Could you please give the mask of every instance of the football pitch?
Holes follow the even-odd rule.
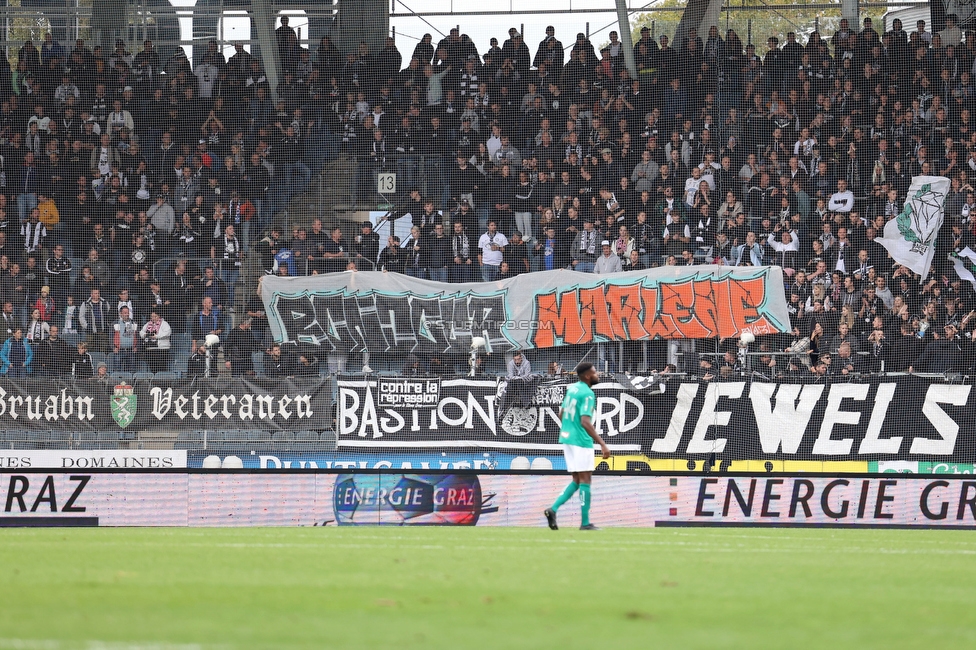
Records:
[[[9,529],[0,531],[0,649],[333,648],[491,648],[887,648],[956,647],[976,641],[976,533],[961,531],[781,529],[622,529],[596,531],[499,528],[329,528],[261,529]]]

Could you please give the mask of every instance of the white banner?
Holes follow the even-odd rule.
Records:
[[[954,269],[959,278],[970,283],[976,289],[976,275],[974,275],[974,269],[976,269],[976,253],[967,246],[958,255],[953,257]]]
[[[944,204],[950,185],[950,179],[939,176],[915,176],[911,183],[902,212],[884,226],[884,236],[877,239],[888,251],[893,259],[925,278],[928,274],[935,251],[936,238],[944,220]]]
[[[44,450],[0,450],[0,469],[29,469],[33,468],[52,469],[94,469],[98,468],[117,469],[150,469],[187,468],[187,452],[183,450]]]
[[[346,272],[297,277],[267,276],[262,283],[262,294],[274,340],[322,346],[326,351],[431,354],[468,353],[475,338],[483,338],[487,353],[620,341],[722,337],[735,338],[747,331],[757,335],[789,332],[790,328],[781,267],[733,267],[701,265],[689,267],[669,267],[604,275],[563,270],[537,272],[491,283],[449,284],[385,272]]]

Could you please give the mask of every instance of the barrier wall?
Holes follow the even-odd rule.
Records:
[[[36,470],[0,473],[0,526],[267,526],[414,525],[544,526],[542,512],[565,487],[567,476],[561,473],[391,472],[178,471],[62,472]],[[617,527],[700,526],[805,527],[976,528],[976,480],[962,477],[877,476],[701,475],[613,475],[600,476],[594,482],[592,519],[600,525]],[[567,527],[579,526],[578,509],[574,500],[560,511],[560,523]]]
[[[201,467],[206,456],[236,456],[249,469],[561,470],[564,466],[558,441],[559,407],[571,379],[535,378],[520,382],[481,378],[359,376],[324,380],[191,380],[121,383],[0,380],[0,470],[45,467],[57,469],[151,469]],[[616,375],[597,385],[594,423],[614,455],[596,466],[598,471],[697,472],[709,467],[721,472],[972,474],[976,457],[976,401],[970,377],[950,383],[943,379],[908,376],[777,382],[732,375],[725,381]]]
[[[867,471],[869,461],[901,461],[972,463],[976,454],[976,412],[971,384],[908,376],[848,378],[844,376],[816,381],[775,382],[734,376],[725,381],[694,381],[675,379],[641,383],[641,391],[623,386],[626,377],[608,377],[594,388],[597,398],[594,425],[614,452],[660,460],[711,458],[717,462],[755,461],[758,467],[729,466],[731,470],[756,471],[769,462],[787,461],[808,463],[859,461],[852,471]],[[495,381],[474,379],[428,380],[423,379],[340,377],[337,383],[337,431],[340,448],[361,450],[482,449],[524,455],[558,454],[559,408],[569,380],[541,382],[530,389],[523,386],[518,401],[508,396],[509,408],[500,407],[504,390]],[[422,399],[408,404],[399,399],[404,392]],[[796,471],[833,471],[829,468],[805,467]]]

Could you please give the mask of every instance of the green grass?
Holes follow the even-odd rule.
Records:
[[[976,642],[976,535],[953,531],[674,529],[581,531],[571,530],[464,528],[327,528],[285,529],[25,529],[0,531],[0,648],[162,648],[188,644],[209,648],[492,648],[857,648],[946,648]]]

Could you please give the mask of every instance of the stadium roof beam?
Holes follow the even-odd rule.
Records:
[[[619,27],[619,35],[622,45],[625,64],[631,79],[638,79],[636,64],[633,49],[633,44],[631,30],[628,13],[627,0],[615,0]]]
[[[251,5],[254,17],[252,23],[262,44],[266,44],[262,51],[264,70],[273,95],[278,87],[279,54],[274,30],[275,20],[275,13],[272,7],[271,0],[252,0]]]
[[[392,17],[414,16],[419,17],[468,16],[526,15],[591,14],[605,14],[612,11],[616,11],[616,7],[590,8],[567,8],[561,9],[523,9],[468,11],[415,11],[417,12],[391,10],[388,14]],[[921,6],[928,4],[917,0],[893,0],[886,2],[877,2],[863,3],[865,7],[875,8]],[[653,13],[658,12],[669,13],[686,11],[684,7],[667,7],[639,6],[627,8],[627,14],[640,13]],[[803,4],[804,10],[836,10],[838,5],[834,3]],[[762,7],[751,7],[756,10]],[[844,0],[845,2],[854,0]]]

